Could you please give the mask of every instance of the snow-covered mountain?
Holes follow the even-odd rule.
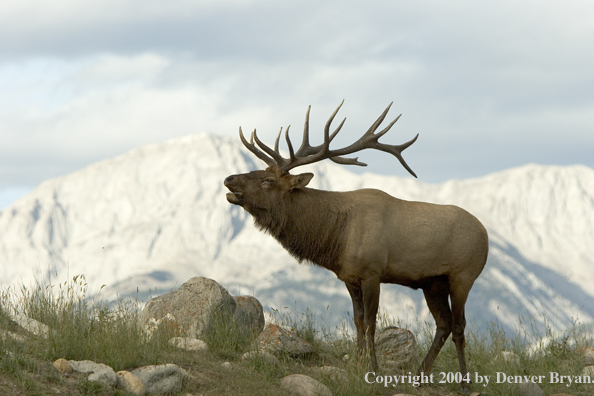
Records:
[[[238,207],[227,203],[223,181],[226,176],[264,167],[262,162],[243,149],[239,140],[204,134],[198,134],[140,148],[118,157],[97,163],[72,174],[44,182],[34,191],[0,213],[0,281],[3,286],[58,274],[58,279],[85,273],[91,292],[107,284],[101,295],[108,298],[140,292],[140,297],[167,291],[198,274],[216,279],[234,294],[253,294],[267,307],[281,308],[287,306],[301,311],[306,306],[317,312],[332,312],[329,322],[339,322],[351,308],[346,288],[331,272],[308,264],[298,264],[269,236],[254,229],[251,217]],[[491,240],[488,264],[472,290],[468,303],[467,319],[480,327],[494,319],[512,329],[521,316],[531,315],[535,323],[541,323],[544,314],[558,330],[570,325],[577,316],[582,323],[594,323],[594,170],[583,166],[564,167],[529,165],[470,180],[454,180],[435,185],[425,184],[412,178],[353,173],[338,165],[325,162],[302,168],[315,174],[310,187],[339,191],[361,188],[379,188],[399,198],[460,205],[477,216],[487,227]],[[406,321],[430,318],[421,292],[394,285],[382,285],[381,309]]]

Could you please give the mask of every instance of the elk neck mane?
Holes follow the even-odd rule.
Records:
[[[306,260],[330,270],[337,270],[337,262],[344,242],[341,237],[342,231],[346,226],[348,215],[348,204],[339,196],[344,193],[319,190],[308,188],[301,188],[284,195],[283,199],[276,201],[264,210],[254,215],[254,222],[257,227],[273,236],[282,246],[300,262]]]

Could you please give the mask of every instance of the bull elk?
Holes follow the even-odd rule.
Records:
[[[295,152],[286,129],[285,135],[289,157],[282,157],[279,150],[280,131],[273,149],[261,142],[254,130],[248,143],[239,127],[239,136],[244,146],[269,166],[265,169],[226,177],[224,184],[230,191],[226,196],[229,203],[241,206],[252,215],[256,226],[271,235],[300,262],[306,260],[334,272],[345,284],[352,300],[360,357],[369,356],[372,368],[377,370],[374,340],[381,283],[399,284],[423,291],[428,307],[436,322],[435,338],[417,373],[428,373],[450,333],[456,346],[461,373],[465,379],[468,373],[465,358],[465,305],[470,289],[486,263],[488,248],[488,234],[478,219],[459,207],[401,200],[377,189],[364,189],[346,192],[323,191],[306,187],[313,177],[313,173],[289,174],[290,169],[328,159],[340,164],[367,166],[356,158],[343,157],[368,148],[392,153],[412,176],[417,177],[402,157],[402,151],[414,143],[418,136],[401,145],[379,144],[378,139],[388,132],[400,116],[376,134],[390,108],[391,103],[362,137],[348,147],[331,150],[330,144],[342,127],[346,119],[330,134],[330,127],[342,103],[326,122],[322,145],[311,146],[309,142],[309,107],[307,111],[302,143]],[[470,390],[468,381],[462,384],[464,391]]]

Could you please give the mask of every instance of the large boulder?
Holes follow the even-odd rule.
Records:
[[[249,328],[256,334],[261,328],[259,316],[263,317],[262,306],[255,298],[243,298],[240,304],[229,294],[227,290],[214,280],[202,277],[194,277],[182,285],[179,289],[152,299],[146,305],[141,315],[141,320],[144,325],[150,325],[150,323],[161,323],[164,318],[168,317],[167,323],[177,336],[205,339],[205,334],[211,327],[215,317],[227,320],[234,320],[242,326]],[[244,309],[244,305],[248,310]]]
[[[237,318],[240,323],[252,329],[255,335],[259,334],[264,329],[265,323],[265,319],[262,305],[255,297],[247,295],[237,296],[233,297],[238,307]]]
[[[380,329],[376,334],[375,345],[377,354],[385,359],[386,363],[395,365],[399,367],[405,366],[412,362],[415,356],[417,345],[416,339],[413,333],[408,330],[396,327],[391,326]]]

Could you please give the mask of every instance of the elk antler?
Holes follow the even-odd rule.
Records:
[[[254,129],[249,144],[244,137],[240,126],[239,130],[240,139],[249,150],[270,166],[275,166],[286,172],[296,167],[317,162],[326,158],[340,164],[366,166],[368,165],[358,161],[358,157],[354,158],[348,158],[342,157],[368,148],[380,150],[394,155],[411,175],[417,177],[400,154],[417,140],[418,134],[411,140],[400,145],[390,145],[379,143],[378,139],[388,132],[401,115],[392,121],[389,125],[379,132],[375,133],[385,118],[392,104],[390,104],[362,137],[348,147],[334,150],[329,149],[330,143],[341,129],[346,119],[346,117],[330,135],[330,125],[344,102],[344,99],[326,123],[324,130],[324,140],[322,144],[317,146],[311,146],[309,142],[309,114],[311,106],[307,110],[302,142],[300,147],[295,153],[289,137],[289,125],[285,132],[285,137],[289,151],[289,158],[282,157],[279,151],[279,142],[282,131],[282,127],[276,139],[274,149],[270,148],[260,141]]]

